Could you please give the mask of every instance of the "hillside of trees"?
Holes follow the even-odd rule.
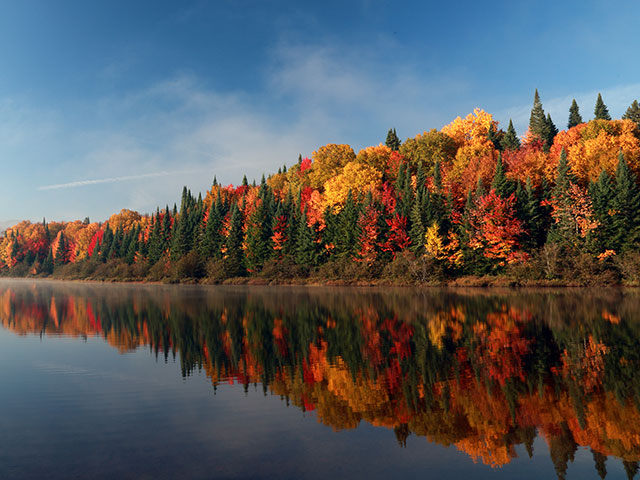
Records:
[[[160,208],[150,215],[124,210],[101,223],[86,221],[32,223],[26,220],[8,229],[0,242],[0,274],[11,276],[48,276],[84,279],[223,282],[345,282],[436,283],[473,278],[482,282],[590,284],[640,283],[640,107],[635,100],[620,120],[611,118],[602,97],[598,95],[592,120],[584,122],[575,99],[568,110],[567,129],[559,131],[535,91],[528,130],[519,138],[511,120],[505,130],[490,114],[480,109],[437,130],[433,129],[401,142],[393,128],[388,133],[385,144],[364,148],[357,153],[348,145],[329,144],[256,183],[222,186],[214,179],[210,190],[195,197],[185,186],[179,206]]]

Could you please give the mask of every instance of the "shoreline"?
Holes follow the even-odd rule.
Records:
[[[619,289],[638,288],[640,285],[619,283],[615,284],[594,281],[590,282],[568,282],[564,280],[521,280],[503,276],[490,277],[466,276],[439,282],[412,282],[384,279],[364,280],[308,278],[277,280],[255,277],[236,277],[218,281],[213,281],[207,278],[201,279],[187,278],[176,281],[163,281],[140,279],[107,279],[85,278],[61,278],[53,276],[0,276],[0,280],[28,280],[59,282],[66,282],[94,284],[149,285],[168,286],[172,285],[181,286],[191,285],[200,286],[264,286],[325,287],[383,288],[382,287],[431,289],[446,288],[454,288],[492,289],[496,288],[525,289],[533,288],[550,289],[606,288]]]

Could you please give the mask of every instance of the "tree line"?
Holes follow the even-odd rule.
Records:
[[[203,198],[184,187],[180,204],[143,215],[126,209],[102,222],[22,222],[8,229],[0,242],[0,271],[7,275],[53,275],[75,278],[147,279],[162,280],[207,279],[211,281],[257,277],[274,280],[305,278],[332,280],[387,280],[407,282],[434,282],[465,276],[505,276],[520,281],[564,281],[578,278],[586,282],[631,283],[640,281],[640,187],[640,106],[634,100],[621,119],[612,119],[600,93],[596,100],[593,119],[585,122],[575,99],[569,108],[567,128],[560,132],[543,106],[536,89],[527,132],[519,137],[511,120],[504,131],[488,112],[478,109],[438,130],[433,129],[401,142],[394,128],[389,130],[385,142],[356,152],[348,145],[329,144],[256,183],[244,179],[239,186],[219,184],[215,178]]]

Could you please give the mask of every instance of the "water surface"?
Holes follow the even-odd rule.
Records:
[[[132,286],[1,280],[0,295],[0,478],[399,478],[634,478],[640,458],[640,294],[615,290],[510,291],[486,290],[337,289],[321,288]]]

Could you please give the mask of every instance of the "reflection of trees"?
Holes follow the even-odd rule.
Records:
[[[311,289],[262,289],[87,286],[23,282],[8,287],[0,283],[0,313],[3,326],[19,334],[56,334],[78,336],[100,336],[123,352],[146,345],[158,355],[179,357],[183,376],[202,367],[215,386],[226,381],[257,385],[305,411],[315,410],[319,420],[335,429],[356,428],[361,421],[393,429],[400,446],[413,434],[444,445],[453,445],[482,462],[496,466],[506,464],[516,455],[515,446],[522,444],[532,456],[533,440],[539,432],[547,440],[558,477],[563,479],[578,445],[591,447],[597,472],[606,472],[606,456],[621,457],[630,478],[635,474],[640,456],[640,381],[635,374],[640,364],[640,323],[633,321],[638,312],[637,293],[594,294],[589,296],[559,292],[513,294],[497,292],[474,295],[464,292],[432,291],[425,292]]]

